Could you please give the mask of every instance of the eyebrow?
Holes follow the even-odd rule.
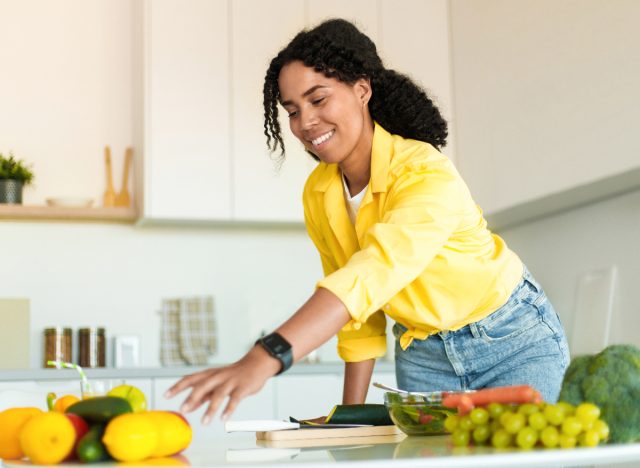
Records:
[[[302,94],[302,97],[307,97],[318,89],[324,88],[328,88],[328,86],[318,85],[316,85],[310,88]],[[281,101],[281,105],[284,106],[293,104],[292,101],[288,100],[286,101]]]

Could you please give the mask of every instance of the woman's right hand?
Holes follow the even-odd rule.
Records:
[[[239,402],[246,397],[258,392],[269,378],[277,374],[281,367],[280,362],[271,356],[260,346],[254,346],[244,357],[235,363],[225,367],[208,369],[184,377],[175,384],[165,393],[165,397],[170,398],[191,387],[191,392],[182,404],[180,411],[187,413],[196,410],[203,404],[208,402],[208,407],[202,419],[203,424],[209,423],[225,398],[230,398],[221,416],[222,421],[228,419],[235,410]]]

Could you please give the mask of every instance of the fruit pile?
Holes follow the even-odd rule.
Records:
[[[145,395],[135,387],[124,385],[113,390],[109,395],[82,400],[72,396],[64,396],[55,401],[49,396],[49,412],[44,412],[37,408],[13,408],[0,412],[0,458],[4,460],[17,460],[26,457],[35,464],[48,465],[70,460],[78,460],[84,463],[99,462],[113,459],[125,462],[134,462],[155,458],[163,458],[177,454],[189,446],[192,436],[191,426],[180,414],[167,411],[147,411]]]
[[[609,427],[600,417],[600,410],[595,404],[583,403],[576,407],[563,401],[556,404],[540,403],[508,404],[491,403],[484,407],[476,407],[464,415],[451,415],[444,421],[445,429],[451,433],[452,442],[455,446],[480,445],[491,445],[496,448],[517,447],[523,449],[531,449],[535,447],[550,448],[572,448],[578,446],[593,447],[609,438]]]

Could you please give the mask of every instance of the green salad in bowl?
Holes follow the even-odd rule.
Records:
[[[447,408],[437,404],[427,402],[424,397],[413,395],[404,395],[396,393],[387,392],[384,396],[385,405],[393,422],[407,435],[439,435],[447,433],[444,427],[444,422],[448,415],[457,413],[456,409]]]

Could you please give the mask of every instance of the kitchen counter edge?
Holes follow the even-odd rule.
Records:
[[[187,366],[183,367],[115,368],[84,369],[88,378],[105,379],[135,379],[179,377],[212,367],[219,367],[225,365],[221,363],[211,364],[212,365],[195,367]],[[52,380],[70,380],[78,378],[78,373],[71,369],[9,369],[0,371],[0,382],[35,380],[39,381]],[[295,365],[283,375],[342,374],[344,367],[342,362],[309,364],[305,363]],[[375,372],[394,372],[395,366],[393,362],[379,360],[375,367]]]

